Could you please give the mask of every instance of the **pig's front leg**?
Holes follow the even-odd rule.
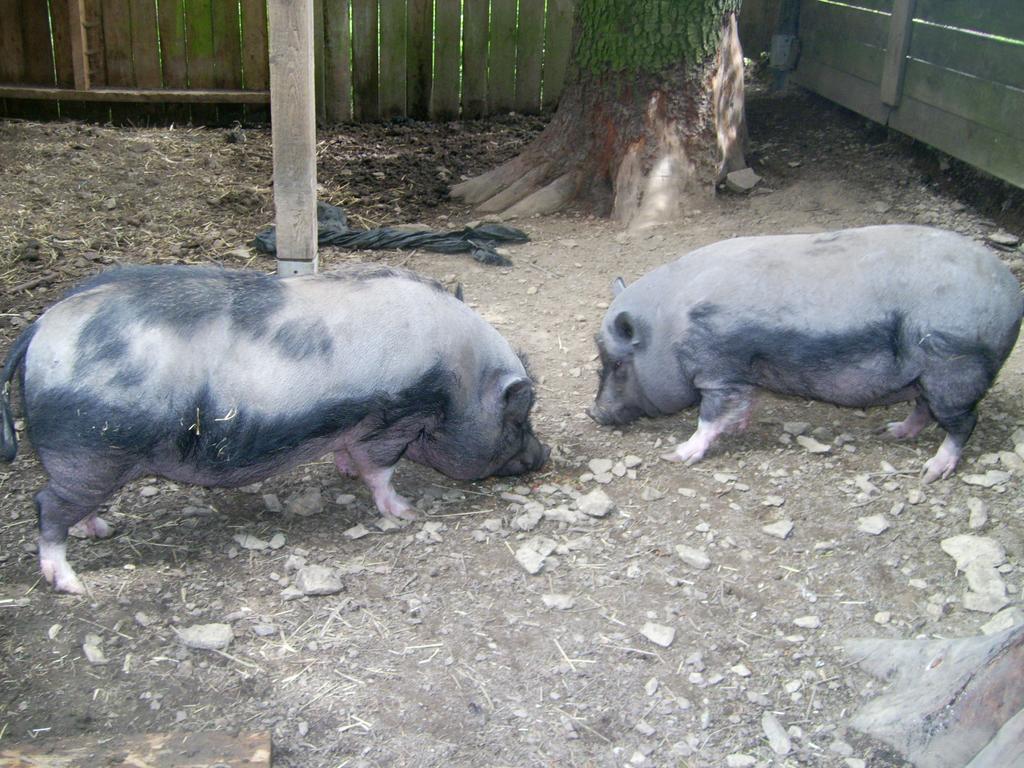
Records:
[[[748,425],[753,402],[753,390],[749,388],[733,388],[725,390],[705,390],[701,392],[701,402],[697,430],[687,441],[678,445],[674,451],[661,457],[665,460],[693,465],[702,459],[707,451],[720,435],[742,431]]]
[[[410,502],[396,491],[391,483],[391,479],[395,470],[395,464],[384,467],[379,466],[361,449],[354,447],[347,450],[343,449],[335,452],[335,463],[341,473],[358,476],[370,490],[375,504],[381,513],[402,519],[411,520],[417,517]]]
[[[96,513],[92,513],[69,529],[69,533],[73,536],[85,538],[96,538],[101,539],[108,538],[113,535],[114,529],[106,521],[99,517]]]
[[[898,439],[912,438],[917,436],[931,422],[932,418],[928,404],[922,398],[918,398],[914,410],[901,422],[889,422],[886,427],[886,431],[889,435]]]

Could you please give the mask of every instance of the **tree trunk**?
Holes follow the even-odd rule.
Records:
[[[743,67],[735,17],[740,0],[676,0],[672,3],[644,0],[581,0],[577,4],[570,76],[557,110],[546,130],[518,156],[489,172],[454,186],[451,195],[474,205],[481,213],[500,213],[506,218],[552,213],[573,201],[634,228],[671,219],[693,198],[707,196],[726,173],[744,167],[746,134],[743,111]]]

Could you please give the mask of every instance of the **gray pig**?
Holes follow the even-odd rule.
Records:
[[[600,425],[626,424],[641,416],[663,416],[699,404],[698,430],[664,459],[692,464],[700,460],[719,435],[745,428],[757,389],[858,408],[916,399],[916,407],[904,421],[888,424],[888,432],[897,438],[914,437],[933,419],[948,433],[939,450],[924,466],[925,482],[950,476],[976,423],[975,409],[1012,349],[1020,328],[1024,303],[1017,280],[993,253],[963,236],[932,228],[900,225],[867,227],[828,233],[735,238],[700,248],[647,274],[627,288],[620,278],[597,340],[602,362],[599,390],[590,414]]]
[[[51,480],[35,497],[40,527],[39,549],[42,574],[57,590],[79,594],[84,588],[65,558],[67,531],[76,524],[89,535],[107,537],[111,529],[95,512],[121,486],[139,476],[155,475],[206,486],[237,486],[251,483],[331,452],[340,471],[363,479],[381,513],[412,518],[411,506],[390,484],[395,465],[404,456],[459,480],[518,474],[538,469],[550,454],[532,432],[529,416],[534,400],[533,384],[520,358],[498,332],[440,285],[403,270],[371,266],[349,268],[335,274],[281,279],[253,272],[177,266],[115,268],[83,284],[41,316],[13,344],[4,367],[0,457],[11,462],[17,449],[9,401],[9,383],[19,365],[28,434]]]

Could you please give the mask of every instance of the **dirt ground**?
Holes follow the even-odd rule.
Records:
[[[323,460],[242,490],[210,490],[145,479],[125,489],[105,516],[118,530],[109,541],[70,541],[68,558],[91,592],[86,599],[54,594],[39,580],[32,496],[44,480],[30,445],[0,471],[0,744],[90,734],[210,730],[272,732],[276,766],[884,766],[904,765],[887,747],[846,727],[850,714],[884,687],[857,670],[840,646],[849,637],[973,636],[992,616],[962,606],[966,583],[939,541],[962,532],[995,538],[1008,552],[1002,571],[1011,603],[1020,606],[1024,557],[1024,493],[1013,433],[1024,426],[1024,344],[1019,346],[981,408],[980,422],[957,476],[922,488],[916,473],[942,439],[933,428],[913,442],[893,442],[875,433],[906,406],[858,411],[764,396],[747,433],[724,439],[704,462],[690,469],[658,460],[665,447],[688,436],[697,422],[692,412],[611,432],[583,415],[596,390],[594,339],[615,275],[633,278],[688,250],[726,237],[905,222],[938,224],[982,240],[1000,230],[1023,234],[1021,193],[977,178],[960,166],[805,93],[750,96],[751,161],[764,180],[752,195],[711,198],[673,225],[630,235],[584,213],[517,222],[533,241],[508,249],[513,268],[486,267],[459,255],[323,252],[324,268],[352,259],[381,260],[463,285],[469,302],[529,356],[540,386],[534,426],[555,451],[544,471],[521,479],[461,484],[409,463],[400,465],[395,484],[422,511],[422,519],[398,531],[380,532],[367,491]],[[189,262],[272,270],[246,243],[273,219],[269,130],[141,129],[9,122],[0,125],[0,350],[75,281],[114,262]],[[360,225],[420,222],[439,228],[464,224],[473,215],[443,199],[448,183],[509,157],[543,126],[543,119],[512,116],[492,123],[362,125],[319,134],[321,199],[344,206]],[[333,595],[286,600],[295,565],[302,560],[338,569],[345,589]],[[600,486],[616,504],[608,516],[568,525],[553,512]],[[224,652],[190,650],[177,630],[206,623],[230,623],[235,639]],[[761,727],[765,711],[790,730],[791,752],[775,755]],[[551,550],[539,575],[528,575],[514,556],[525,544]],[[711,567],[695,570],[675,554],[680,544],[705,550]],[[791,437],[798,421],[829,452],[812,455]],[[650,623],[675,630],[670,646],[655,645],[641,630]],[[890,527],[876,536],[860,531],[859,518],[883,514]],[[1010,247],[999,254],[1024,278],[1022,251]],[[989,488],[966,483],[993,470],[1010,472]],[[794,524],[784,540],[761,530],[779,520]],[[589,464],[610,459],[612,473],[595,480]],[[285,543],[258,551],[242,534]],[[88,635],[107,663],[82,650]],[[368,533],[356,539],[344,533],[360,523]]]

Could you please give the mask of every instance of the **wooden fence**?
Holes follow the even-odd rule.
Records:
[[[1024,187],[1024,7],[1019,0],[801,0],[800,24],[801,55],[794,77],[798,83],[869,118],[907,134],[1020,187]]]
[[[187,119],[208,122],[236,120],[246,111],[265,111],[269,96],[266,0],[0,0],[0,116],[47,118],[62,115],[118,120]],[[556,103],[564,82],[571,42],[572,0],[316,0],[315,21],[317,116],[324,122],[385,119],[405,116],[423,119],[475,118],[508,111],[537,112]]]

